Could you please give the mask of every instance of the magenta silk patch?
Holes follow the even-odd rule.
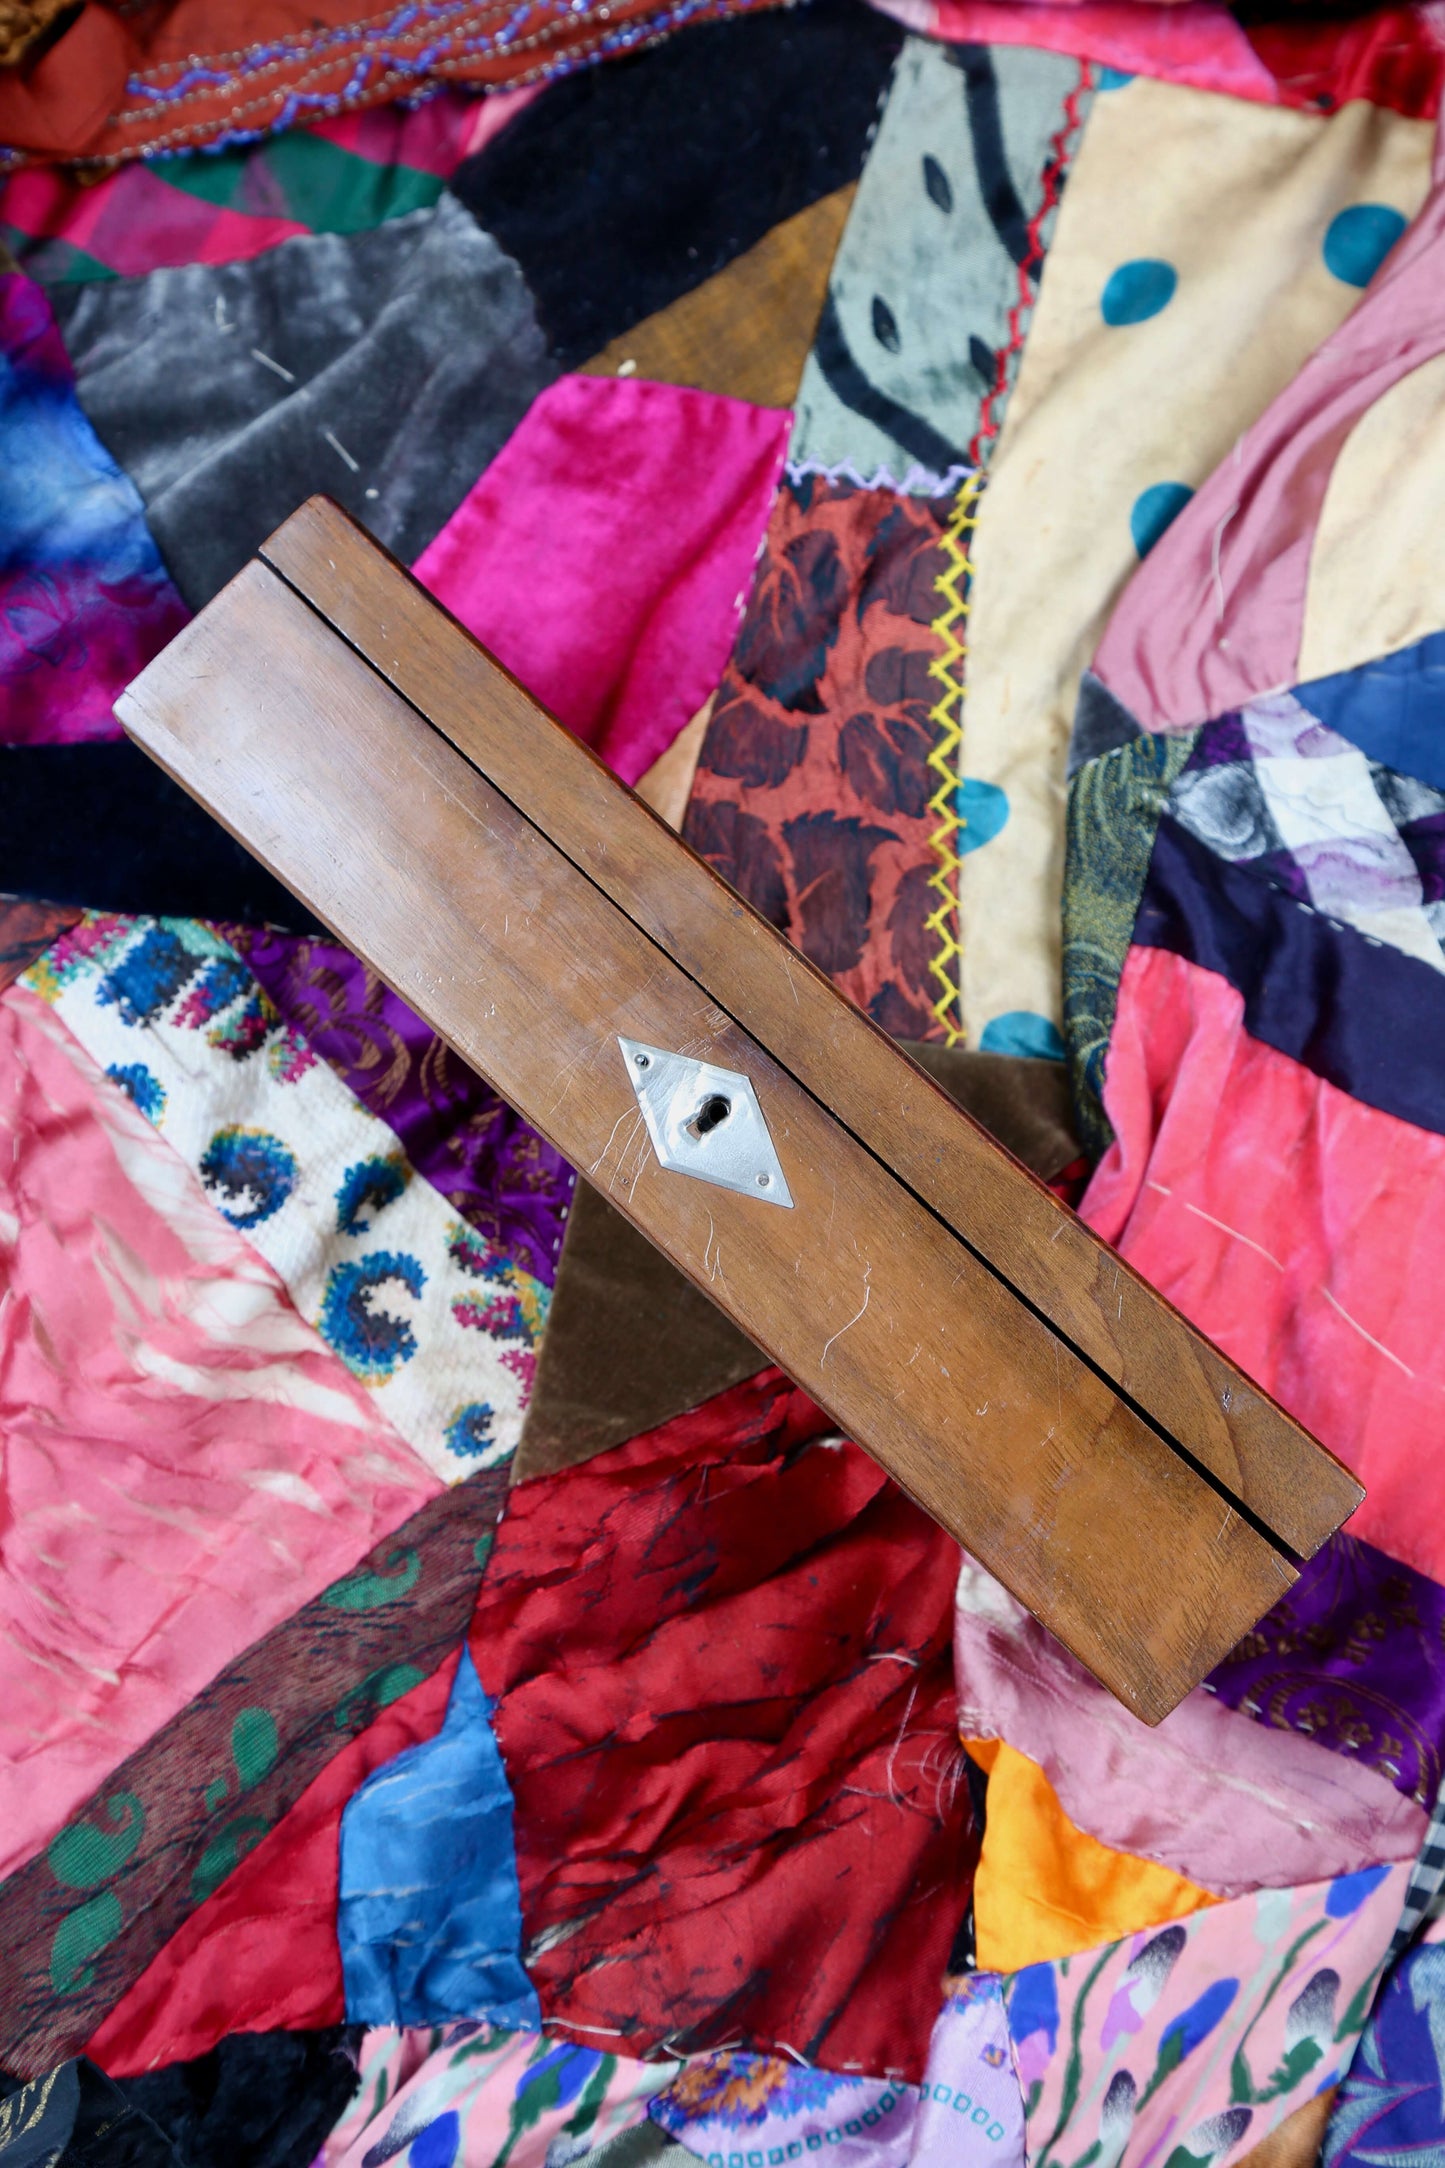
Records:
[[[567,376],[543,392],[451,519],[415,563],[415,575],[549,710],[631,784],[641,777],[717,687],[731,651],[785,456],[791,415],[733,399],[634,379]]]

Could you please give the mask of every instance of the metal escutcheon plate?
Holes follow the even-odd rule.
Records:
[[[658,1160],[664,1168],[791,1210],[793,1201],[754,1088],[745,1075],[619,1036],[618,1042]]]

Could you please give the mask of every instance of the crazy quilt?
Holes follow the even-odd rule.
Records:
[[[1145,0],[668,0],[435,0],[359,20],[339,0],[48,7],[1,7],[0,408],[0,1566],[0,2168],[829,2168],[1429,2168],[1445,2160],[1445,1628],[1437,1179],[1445,1182],[1445,401],[1440,114],[1445,44],[1431,6]],[[132,746],[116,741],[115,695],[303,498],[334,494],[543,702],[883,1029],[904,1041],[1119,1252],[1362,1477],[1365,1503],[1171,1717],[1146,1730],[665,1262],[401,1000]]]

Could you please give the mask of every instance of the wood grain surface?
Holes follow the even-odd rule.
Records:
[[[534,1123],[1143,1719],[1156,1722],[1289,1586],[1294,1570],[1278,1548],[1101,1378],[752,1035],[270,569],[253,563],[147,669],[119,705],[128,730]],[[654,1157],[617,1043],[619,1034],[710,1059],[752,1078],[796,1205],[789,1211],[666,1171]],[[409,643],[389,572],[377,630],[396,670]],[[845,1012],[843,1001],[793,959],[798,995]],[[725,889],[724,947],[735,944],[747,909]],[[536,712],[509,693],[512,728],[540,734]],[[965,1119],[939,1094],[952,1128]]]
[[[560,727],[542,730],[535,702],[431,598],[328,501],[313,498],[264,545],[262,556],[584,873],[934,1210],[980,1258],[1297,1557],[1309,1557],[1364,1495],[1354,1478],[1035,1179],[1013,1161],[787,942]]]

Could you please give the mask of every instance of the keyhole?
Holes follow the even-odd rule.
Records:
[[[688,1132],[698,1139],[704,1138],[727,1118],[731,1110],[731,1101],[718,1093],[708,1096],[687,1126]]]

